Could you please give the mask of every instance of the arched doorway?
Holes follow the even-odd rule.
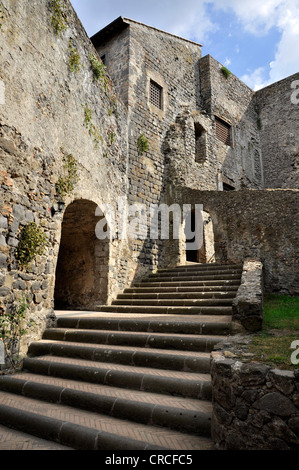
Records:
[[[86,200],[77,200],[68,206],[65,212],[63,220],[60,246],[56,270],[55,290],[54,299],[55,309],[76,309],[95,310],[107,302],[108,288],[109,246],[109,240],[100,240],[96,237],[95,228],[101,217],[94,216],[98,205],[90,201]]]

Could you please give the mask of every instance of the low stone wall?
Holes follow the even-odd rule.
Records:
[[[263,321],[263,266],[261,262],[257,260],[251,260],[249,259],[244,262],[241,284],[238,290],[236,297],[233,301],[233,321],[239,322],[246,330],[253,331],[257,331],[261,329]]]
[[[294,450],[299,448],[299,370],[291,371],[274,369],[267,365],[254,362],[243,362],[236,358],[232,348],[225,349],[225,343],[221,349],[212,353],[211,369],[212,377],[213,401],[212,436],[218,450]]]

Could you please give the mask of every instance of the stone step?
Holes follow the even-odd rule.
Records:
[[[243,268],[243,264],[232,265],[214,264],[205,264],[193,263],[195,264],[177,266],[173,268],[169,268],[159,269],[158,268],[157,273],[173,272],[182,272],[197,271],[208,272],[218,270],[224,271],[229,270],[242,270]]]
[[[118,294],[117,301],[124,299],[125,300],[143,300],[149,299],[158,300],[169,299],[173,300],[184,299],[182,300],[189,299],[187,300],[196,299],[234,299],[236,295],[236,291],[224,292],[215,291],[209,292],[185,292],[160,292],[162,293],[154,292],[148,292],[130,293]]]
[[[111,346],[95,344],[81,343],[70,343],[63,341],[40,340],[40,341],[31,343],[28,353],[28,357],[33,357],[49,355],[77,359],[82,359],[95,362],[119,364],[132,366],[170,370],[207,373],[210,371],[210,354],[205,352],[183,351],[161,349],[155,348],[155,350],[145,347]]]
[[[241,274],[218,274],[198,275],[187,273],[185,275],[181,274],[176,276],[172,274],[167,275],[165,274],[157,275],[153,275],[146,278],[141,281],[142,285],[143,284],[154,282],[169,282],[192,281],[217,281],[221,282],[227,280],[237,280],[240,282],[241,278]]]
[[[193,334],[184,335],[180,334],[147,333],[145,332],[128,331],[120,332],[112,330],[88,330],[57,328],[53,328],[45,330],[43,340],[50,340],[102,345],[126,346],[164,349],[170,349],[186,351],[211,352],[215,345],[224,340],[226,337],[219,335],[212,336]]]
[[[134,422],[158,426],[163,426],[183,432],[187,432],[210,436],[211,426],[212,406],[211,402],[177,397],[164,397],[160,395],[127,390],[119,388],[88,384],[62,379],[51,378],[51,384],[48,377],[22,373],[15,377],[4,376],[0,378],[0,391],[11,393],[52,403],[59,403],[63,405],[103,414],[122,419],[130,419]]]
[[[101,307],[101,312],[110,312],[147,314],[150,313],[156,314],[185,315],[214,315],[232,315],[232,306],[166,306],[155,306],[151,305],[147,306],[117,305],[110,305]]]
[[[130,299],[120,299],[114,300],[111,304],[112,306],[116,305],[141,306],[186,306],[190,307],[195,306],[232,306],[232,298],[227,299],[223,298],[213,299],[209,298],[205,298],[189,299],[185,297],[180,299],[140,299],[136,298]]]
[[[59,444],[55,442],[44,439],[41,439],[35,436],[4,426],[0,424],[0,451],[71,451],[75,449],[68,447]]]
[[[217,286],[218,289],[220,284],[221,285],[234,286],[234,290],[240,286],[240,279],[224,280],[205,280],[201,281],[197,280],[189,281],[191,280],[174,280],[176,279],[160,281],[162,280],[156,281],[152,281],[147,279],[147,282],[137,282],[131,287],[134,289],[141,287],[141,288],[164,287],[172,287],[176,288],[185,287],[189,288],[192,287],[204,287]]]
[[[200,317],[184,315],[183,317],[167,315],[152,315],[112,314],[96,314],[90,317],[82,316],[63,316],[59,317],[59,312],[56,312],[57,317],[57,328],[75,329],[104,330],[140,332],[179,334],[191,334],[200,335],[204,334],[223,335],[228,335],[231,331],[231,316],[218,315],[210,316],[200,315]]]
[[[213,296],[213,293],[226,293],[236,295],[239,287],[239,282],[232,281],[234,282],[231,284],[226,284],[221,286],[217,285],[209,285],[205,286],[201,284],[203,283],[189,285],[187,282],[185,286],[178,287],[175,285],[168,287],[163,286],[159,287],[152,287],[147,285],[142,287],[136,287],[128,288],[124,290],[124,294],[119,295],[137,294],[142,293],[153,294],[166,293],[164,294],[186,293],[190,294],[192,293],[199,294],[211,293]]]
[[[199,436],[150,425],[141,424],[130,421],[71,407],[66,405],[50,403],[46,406],[44,401],[16,395],[5,392],[0,392],[0,422],[5,425],[18,430],[30,429],[30,434],[79,450],[104,450],[108,451],[123,450],[137,451],[142,450],[213,450],[212,440],[204,436]]]
[[[242,273],[242,269],[234,269],[220,270],[222,269],[214,270],[196,270],[172,270],[152,273],[148,275],[148,278],[171,277],[183,277],[194,276],[202,278],[212,276],[236,276],[240,277]]]
[[[211,379],[210,374],[204,373],[175,371],[116,364],[109,364],[78,359],[63,357],[42,356],[37,358],[26,357],[23,363],[24,371],[28,371],[40,374],[105,385],[121,387],[129,389],[139,390],[156,393],[207,400],[211,400]]]

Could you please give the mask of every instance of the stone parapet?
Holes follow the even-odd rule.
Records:
[[[211,365],[213,400],[212,435],[218,450],[294,450],[299,448],[299,371],[273,369],[271,366],[254,362],[242,362],[234,352],[233,347],[226,351],[224,346],[221,351],[213,351]]]
[[[260,261],[247,259],[244,263],[241,284],[238,290],[236,297],[233,301],[233,321],[239,322],[246,330],[253,331],[257,331],[261,329],[263,321],[263,266]]]

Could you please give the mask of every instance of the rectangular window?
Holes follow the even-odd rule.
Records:
[[[216,127],[216,137],[225,144],[231,146],[231,125],[217,117],[215,117]]]
[[[163,108],[163,91],[162,87],[155,82],[151,80],[150,81],[150,103],[162,110]]]

